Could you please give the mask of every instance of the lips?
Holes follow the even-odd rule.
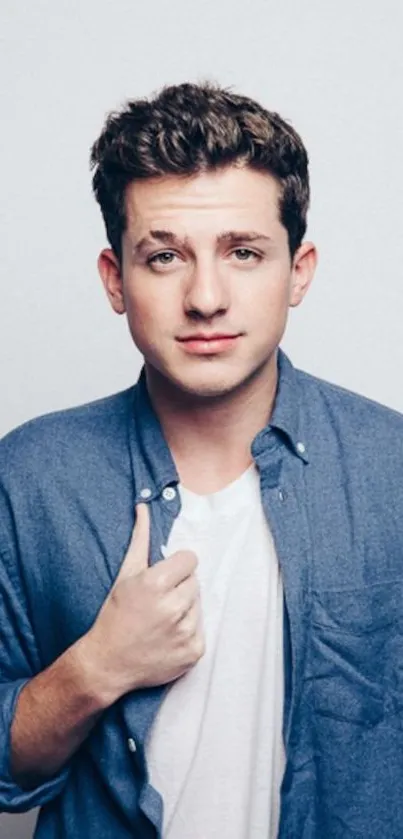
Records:
[[[217,333],[208,335],[200,333],[193,335],[187,336],[183,338],[177,339],[182,342],[195,341],[211,341],[229,339],[233,339],[239,336],[237,334],[233,334]]]
[[[187,354],[202,356],[217,355],[231,351],[235,347],[240,336],[239,334],[234,334],[216,333],[207,335],[204,333],[199,333],[178,340]]]

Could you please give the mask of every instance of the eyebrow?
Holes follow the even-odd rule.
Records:
[[[155,240],[168,245],[179,246],[184,245],[189,248],[189,238],[185,237],[183,240],[171,231],[167,230],[153,229],[133,246],[133,254],[140,255],[148,246],[153,245]],[[235,244],[241,242],[255,242],[259,240],[272,241],[271,237],[260,232],[251,230],[245,231],[227,230],[218,234],[216,238],[216,243],[221,244],[224,242],[228,244]]]

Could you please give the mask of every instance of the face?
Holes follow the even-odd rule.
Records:
[[[284,332],[289,308],[301,302],[311,281],[316,261],[315,247],[309,243],[304,243],[291,261],[286,230],[279,220],[279,186],[271,175],[233,166],[187,178],[172,176],[133,183],[126,190],[127,227],[122,239],[122,266],[110,249],[101,252],[98,265],[112,307],[119,314],[126,313],[133,341],[144,357],[148,375],[165,382],[169,386],[200,398],[230,394],[255,378],[271,376],[276,365],[276,350]]]

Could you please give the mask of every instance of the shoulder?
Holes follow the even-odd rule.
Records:
[[[378,440],[392,444],[403,439],[403,414],[374,400],[300,370],[295,370],[296,376],[299,383],[305,413],[308,423],[321,429],[327,427],[342,438],[351,438],[356,444],[359,439]]]
[[[124,428],[132,402],[133,387],[120,392],[74,407],[49,413],[28,421],[9,432],[0,441],[0,477],[4,477],[9,471],[41,471],[56,460],[66,462],[74,454],[75,458],[87,455],[89,442],[93,447],[95,444],[117,439]]]

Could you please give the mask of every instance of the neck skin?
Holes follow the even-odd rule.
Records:
[[[215,398],[198,398],[179,390],[155,369],[146,365],[146,379],[148,392],[176,466],[182,485],[197,494],[206,494],[218,491],[239,477],[253,462],[250,447],[255,436],[269,421],[273,408],[277,384],[277,353],[264,368],[258,372],[235,393]]]

